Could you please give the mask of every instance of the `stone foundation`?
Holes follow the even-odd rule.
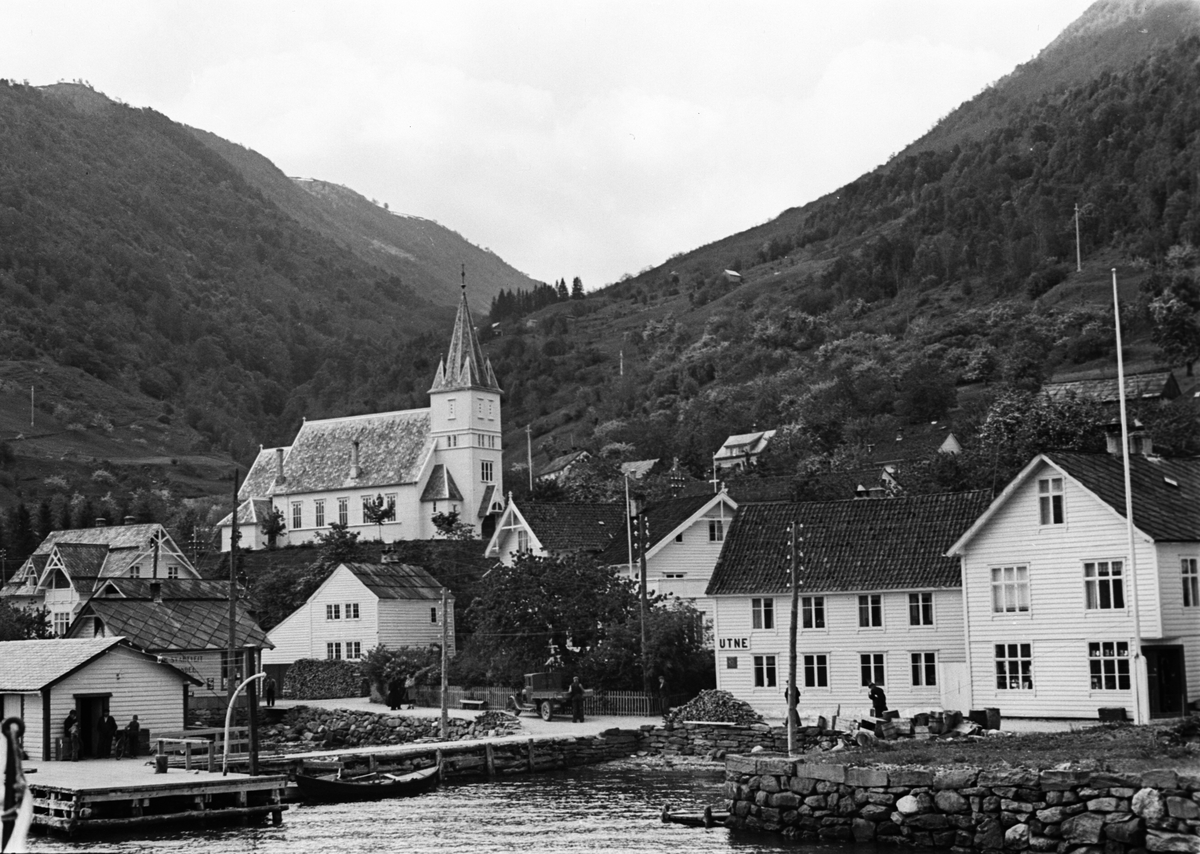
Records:
[[[1137,854],[1142,851],[1200,853],[1200,770],[1189,774],[1166,770],[1135,774],[1063,770],[882,768],[813,764],[779,758],[732,756],[726,760],[725,793],[732,827],[783,833],[794,837],[897,844],[947,849],[964,854],[981,851],[1085,852],[1089,854]]]

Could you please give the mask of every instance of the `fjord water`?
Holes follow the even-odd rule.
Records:
[[[720,805],[721,770],[665,769],[612,764],[550,774],[501,778],[495,781],[449,783],[435,792],[417,797],[362,804],[294,805],[284,814],[283,826],[224,827],[205,829],[176,829],[130,838],[107,836],[78,840],[41,836],[31,841],[33,851],[189,852],[287,854],[316,854],[320,852],[422,852],[456,854],[515,851],[530,854],[558,852],[676,852],[739,852],[743,854],[803,850],[808,854],[868,854],[874,846],[799,844],[774,835],[734,833],[723,828],[705,829],[662,824],[659,817],[664,802],[671,802],[675,811],[700,812],[706,804]]]

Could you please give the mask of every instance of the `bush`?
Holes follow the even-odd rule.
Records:
[[[1066,279],[1070,275],[1067,267],[1060,265],[1037,271],[1030,275],[1026,285],[1026,292],[1030,299],[1036,299],[1041,296]]]
[[[283,688],[283,696],[295,699],[319,699],[367,696],[366,683],[361,668],[357,663],[341,660],[300,659],[292,664],[287,671]]]

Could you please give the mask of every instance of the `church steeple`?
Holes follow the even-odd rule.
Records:
[[[463,274],[462,294],[455,321],[448,353],[445,359],[440,363],[430,392],[435,392],[471,388],[480,388],[500,392],[500,388],[489,360],[485,357],[475,332],[466,297],[465,264]]]

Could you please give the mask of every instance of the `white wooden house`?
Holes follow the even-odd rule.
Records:
[[[1131,454],[1134,532],[1132,558],[1129,546],[1122,461],[1119,456],[1051,452],[1035,457],[948,552],[961,558],[970,672],[969,705],[998,708],[1004,716],[1096,719],[1100,708],[1123,708],[1131,719],[1140,703],[1143,718],[1180,715],[1200,692],[1200,460],[1172,460]]]
[[[53,630],[59,635],[65,634],[82,604],[106,579],[199,579],[199,573],[160,524],[128,524],[51,532],[0,591],[0,597],[19,607],[46,607],[50,612]]]
[[[514,555],[521,552],[549,556],[578,552],[592,553],[604,565],[619,567],[623,575],[634,580],[640,579],[640,554],[631,545],[628,511],[625,503],[559,503],[527,502],[519,506],[510,501],[484,554],[511,566]],[[738,507],[725,491],[658,501],[646,508],[650,545],[646,552],[647,588],[649,592],[691,601],[704,615],[706,625],[712,622],[712,604],[704,592],[720,552],[725,535]]]
[[[240,489],[237,519],[241,548],[259,548],[267,544],[260,523],[269,512],[280,511],[287,530],[276,540],[278,545],[312,543],[336,522],[361,535],[361,539],[391,542],[434,537],[433,515],[450,512],[488,537],[503,506],[500,389],[489,360],[483,355],[463,292],[447,355],[440,363],[431,387],[429,408],[305,421],[291,446],[261,450]],[[393,510],[392,518],[377,524],[368,516],[368,504],[377,501]],[[229,551],[233,519],[233,513],[219,522],[222,551]]]
[[[806,716],[862,716],[871,709],[866,686],[871,680],[885,689],[889,707],[914,712],[963,707],[967,676],[959,563],[943,553],[988,506],[988,493],[967,493],[825,502],[744,504],[739,508],[706,592],[714,602],[716,684],[765,713],[783,715],[790,657],[789,638],[791,598],[789,524],[800,525],[797,672],[801,712]]]
[[[20,716],[25,722],[24,748],[34,759],[49,760],[57,758],[56,743],[63,735],[63,722],[73,709],[79,716],[83,757],[93,756],[99,738],[98,725],[103,714],[112,714],[122,729],[136,713],[142,729],[149,732],[182,730],[187,714],[189,685],[194,685],[197,680],[159,657],[137,650],[120,637],[13,641],[0,643],[0,700],[4,717]]]
[[[729,436],[713,456],[714,473],[729,472],[741,472],[754,466],[758,458],[776,434],[776,429]]]
[[[391,648],[440,646],[443,638],[443,619],[449,619],[447,630],[450,655],[454,654],[454,620],[452,595],[445,616],[442,611],[442,585],[424,569],[400,563],[342,563],[303,605],[268,633],[268,638],[274,648],[263,652],[263,666],[289,665],[300,659],[333,659],[358,660],[376,646],[385,645]]]

